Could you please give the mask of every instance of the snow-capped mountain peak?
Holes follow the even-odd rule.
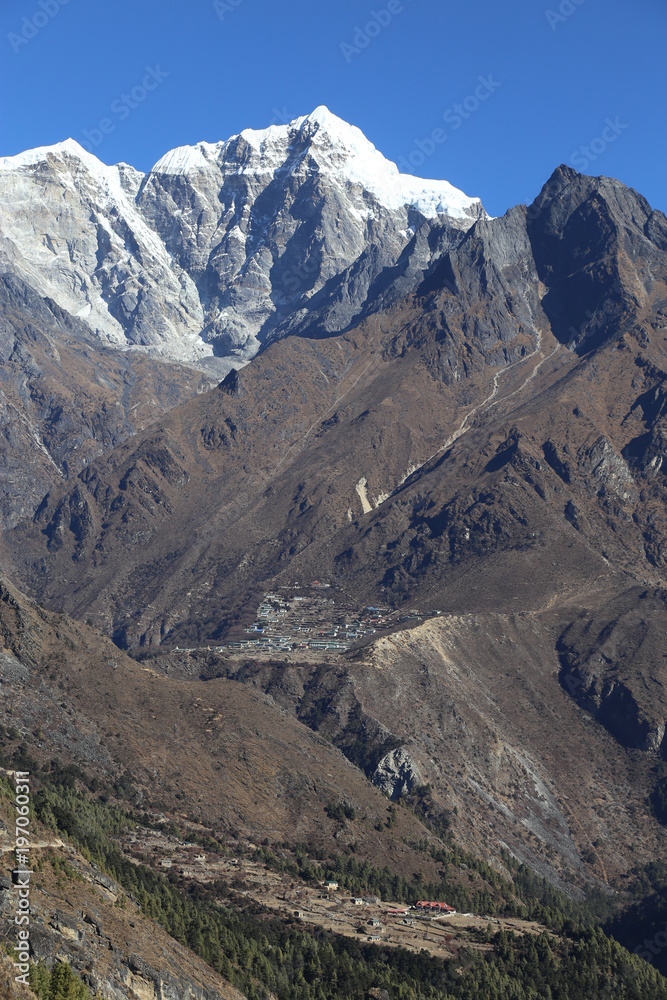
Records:
[[[0,173],[15,173],[23,171],[33,171],[51,163],[63,174],[78,175],[83,171],[88,175],[89,181],[108,193],[122,198],[123,190],[128,186],[137,189],[144,175],[133,167],[123,162],[108,166],[73,139],[69,138],[56,144],[34,148],[12,156],[0,157]]]
[[[90,160],[94,160],[96,165],[103,166],[97,158],[88,153],[76,140],[69,138],[56,144],[31,149],[12,156],[0,157],[0,170],[15,170],[36,165],[45,162],[50,157],[61,159],[65,157],[74,158],[86,163]]]
[[[321,105],[308,115],[297,119],[290,126],[310,135],[314,141],[328,141],[330,144],[345,148],[353,155],[364,157],[378,153],[374,146],[359,128],[348,123],[334,114],[326,106]]]
[[[205,150],[216,150],[220,147],[202,142],[194,146],[187,145],[174,148],[161,157],[152,168],[151,173],[171,175],[185,175],[201,169],[205,169],[210,165],[209,157],[205,154]]]
[[[239,135],[231,136],[229,143],[240,137],[259,152],[266,143],[274,145],[287,143],[299,133],[306,139],[314,139],[317,135],[325,136],[330,140],[353,150],[362,144],[373,147],[360,130],[334,115],[326,106],[321,105],[308,115],[299,117],[286,124],[273,124],[263,129],[244,129]]]
[[[478,198],[469,197],[444,180],[427,180],[400,173],[396,164],[385,158],[357,127],[350,125],[332,113],[324,106],[320,106],[310,115],[298,121],[302,130],[310,129],[315,125],[314,140],[316,144],[328,143],[339,156],[342,149],[346,153],[338,168],[350,183],[359,185],[374,195],[388,209],[397,210],[404,206],[417,210],[427,218],[433,219],[440,215],[445,215],[471,224],[480,213],[481,204]]]
[[[423,179],[400,173],[396,164],[385,158],[359,128],[348,123],[321,105],[308,115],[297,118],[286,124],[269,126],[264,129],[246,129],[224,142],[213,144],[201,142],[193,146],[182,146],[168,152],[156,163],[151,172],[157,174],[186,175],[212,167],[216,161],[224,164],[225,173],[229,172],[270,174],[285,168],[291,157],[300,157],[303,146],[307,148],[320,169],[340,182],[359,186],[371,194],[390,212],[410,207],[431,220],[443,215],[470,226],[482,213],[480,199],[468,196],[445,181]],[[237,158],[238,140],[242,140],[252,152],[250,157]]]
[[[223,373],[251,358],[266,340],[315,328],[319,333],[343,330],[394,296],[412,291],[432,260],[427,231],[433,227],[447,231],[447,240],[459,241],[476,220],[487,216],[479,202],[443,181],[429,181],[401,174],[360,131],[321,105],[308,115],[260,130],[246,129],[224,141],[183,146],[168,151],[146,175],[125,164],[107,166],[73,139],[0,159],[0,238],[6,258],[21,262],[22,275],[38,292],[85,321],[104,344],[141,349]]]

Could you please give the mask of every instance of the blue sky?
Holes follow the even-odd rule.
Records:
[[[322,104],[362,129],[388,158],[413,164],[416,175],[446,179],[482,200],[491,214],[500,214],[515,203],[531,201],[556,166],[564,161],[588,173],[613,175],[642,192],[654,206],[667,211],[667,74],[664,48],[667,35],[666,0],[523,0],[468,0],[467,4],[440,0],[215,0],[66,0],[6,0],[0,12],[0,84],[3,96],[0,124],[0,156],[74,136],[108,163],[124,160],[145,171],[169,148],[203,139],[216,142],[248,126],[256,127],[305,114]]]

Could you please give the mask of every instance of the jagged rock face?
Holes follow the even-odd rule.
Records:
[[[270,337],[312,328],[325,333],[343,330],[393,288],[412,291],[432,260],[429,232],[445,230],[452,245],[484,212],[482,205],[443,182],[425,182],[402,176],[359,132],[321,107],[309,117],[261,131],[247,130],[225,142],[172,150],[146,176],[123,164],[107,167],[72,141],[0,161],[0,236],[4,261],[43,294],[86,323],[104,345],[138,347],[158,356],[202,366],[220,375],[249,359]]]
[[[407,751],[403,748],[399,748],[390,752],[380,761],[373,777],[373,783],[392,799],[397,799],[424,784],[423,778],[418,766]]]
[[[595,614],[585,613],[564,632],[559,641],[559,650],[562,664],[561,681],[564,687],[585,709],[591,713],[625,746],[667,756],[666,728],[667,724],[667,660],[664,652],[667,629],[667,593],[663,591],[644,591],[630,590]]]
[[[441,337],[445,344],[460,347],[461,342],[472,344],[482,352],[488,363],[499,365],[518,358],[538,345],[541,334],[548,326],[541,304],[544,288],[540,282],[526,225],[525,208],[519,207],[510,211],[501,219],[479,221],[458,246],[443,249],[419,290],[421,295],[433,295],[442,310],[442,321],[445,328]]]
[[[579,352],[587,352],[614,336],[658,295],[664,297],[663,257],[667,243],[667,221],[661,212],[654,211],[645,199],[635,191],[606,178],[586,178],[567,167],[560,167],[531,208],[528,217],[528,227],[538,273],[548,289],[542,304],[557,338]],[[635,276],[631,285],[627,280],[630,273]]]
[[[171,263],[166,249],[138,212],[133,201],[142,175],[124,166],[106,167],[70,140],[56,147],[0,161],[0,224],[3,264],[75,317],[82,318],[101,344],[119,347],[128,345],[158,348],[167,341],[181,346],[185,335],[196,339],[202,324],[201,308],[193,283]],[[182,360],[186,351],[172,352],[173,360]]]

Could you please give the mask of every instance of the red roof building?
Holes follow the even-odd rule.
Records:
[[[452,914],[456,913],[456,909],[445,903],[429,901],[420,901],[416,903],[416,908],[421,910],[439,913],[447,913]]]

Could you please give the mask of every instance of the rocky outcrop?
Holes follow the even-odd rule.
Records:
[[[398,799],[425,784],[420,769],[405,748],[401,747],[390,752],[379,763],[373,777],[373,783],[392,799]]]
[[[661,234],[665,223],[658,227],[650,220],[665,219],[660,213],[655,213],[645,199],[635,191],[607,178],[584,177],[568,167],[560,166],[528,211],[527,225],[538,275],[546,288],[542,303],[556,338],[583,355],[611,339],[620,338],[621,331],[635,321],[653,293],[655,282],[653,267],[660,262],[664,250]],[[631,289],[627,283],[627,264],[634,268],[637,277]]]
[[[637,502],[638,491],[628,466],[624,459],[616,453],[610,441],[602,435],[592,445],[583,447],[578,456],[579,471],[593,484],[600,497],[610,494],[625,503]]]

